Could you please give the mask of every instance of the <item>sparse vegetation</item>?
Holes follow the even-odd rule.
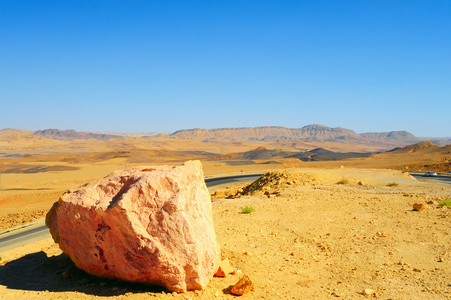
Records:
[[[390,187],[395,187],[399,185],[397,182],[390,182],[392,183],[388,183],[387,186]]]
[[[349,184],[350,183],[348,179],[343,179],[339,181],[335,184]]]
[[[246,206],[242,208],[241,212],[244,214],[249,214],[255,211],[255,209],[251,206]]]
[[[440,206],[451,206],[451,199],[447,199],[439,203]]]

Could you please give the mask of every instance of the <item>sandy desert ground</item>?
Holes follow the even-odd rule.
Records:
[[[263,193],[232,199],[216,198],[213,203],[215,226],[223,257],[228,257],[236,272],[225,278],[213,278],[207,289],[179,294],[169,293],[163,289],[94,278],[77,269],[50,238],[19,248],[1,253],[0,270],[0,299],[90,299],[94,298],[129,299],[233,299],[229,289],[245,273],[256,283],[254,291],[239,298],[246,299],[326,299],[330,298],[361,299],[376,297],[382,299],[451,299],[451,264],[450,207],[437,205],[451,196],[451,185],[419,181],[400,171],[373,169],[328,168],[296,169],[304,180],[282,188],[268,198]],[[243,186],[227,186],[219,189],[217,194],[232,193]],[[427,209],[421,212],[411,210],[414,203],[429,203]],[[92,176],[108,173],[112,164],[98,173],[85,169]],[[243,206],[252,206],[256,210],[249,214],[240,213]],[[44,209],[44,203],[37,201],[35,206]],[[54,175],[64,182],[64,173]],[[57,187],[48,194],[57,197]],[[397,182],[398,186],[388,187],[391,182]],[[232,170],[219,170],[215,172],[228,172]],[[346,184],[336,184],[345,179]],[[80,176],[81,181],[87,178]]]
[[[255,291],[240,298],[247,299],[325,299],[332,298],[355,299],[373,297],[384,299],[451,299],[451,254],[450,207],[437,205],[442,201],[451,197],[451,185],[417,180],[402,172],[412,166],[449,161],[449,157],[422,153],[404,153],[328,162],[303,162],[297,159],[232,161],[205,159],[212,153],[223,155],[251,150],[262,146],[271,149],[281,146],[273,143],[199,143],[162,137],[157,139],[124,139],[119,141],[53,141],[40,139],[24,140],[19,138],[0,141],[0,231],[9,228],[41,219],[63,192],[107,175],[115,170],[141,165],[169,164],[178,165],[189,159],[202,159],[205,176],[254,172],[279,171],[295,172],[302,181],[294,181],[268,197],[262,193],[225,200],[226,195],[233,194],[244,186],[226,186],[218,189],[213,203],[215,226],[223,257],[229,259],[237,272],[225,278],[213,278],[207,289],[183,294],[168,293],[162,288],[141,286],[94,278],[77,269],[50,238],[18,248],[0,253],[0,299],[89,299],[93,298],[132,299],[233,299],[229,289],[245,273],[255,282]],[[429,203],[427,209],[421,212],[411,210],[414,203]],[[240,213],[243,206],[252,206],[256,210],[250,214]],[[297,150],[296,145],[286,146],[286,150]],[[340,144],[322,145],[333,149]],[[386,186],[395,181],[399,186]]]

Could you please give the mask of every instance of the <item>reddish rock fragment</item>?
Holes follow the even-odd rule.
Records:
[[[219,267],[217,272],[216,272],[214,276],[217,277],[225,277],[229,274],[233,272],[233,268],[231,266],[228,258],[226,258],[219,263]]]
[[[416,204],[413,204],[413,210],[419,211],[420,212],[426,209],[427,208],[427,204],[418,203],[414,203]]]
[[[232,294],[237,295],[242,295],[246,293],[254,290],[254,285],[250,278],[246,275],[244,275],[233,287],[231,291]]]

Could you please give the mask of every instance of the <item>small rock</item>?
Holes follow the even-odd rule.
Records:
[[[226,258],[219,263],[219,267],[217,271],[214,276],[217,277],[225,277],[229,274],[233,272],[233,268],[231,266],[228,258]]]
[[[381,237],[387,237],[390,235],[387,233],[378,231],[376,234],[376,236]]]
[[[413,210],[419,211],[420,212],[427,208],[427,204],[420,203],[417,203],[413,204]]]
[[[339,295],[339,293],[335,291],[331,293],[331,295],[337,297],[337,298],[342,296],[341,295],[340,293]]]
[[[220,293],[218,292],[219,291],[215,292],[214,296],[217,297],[219,297]]]
[[[363,295],[368,296],[375,296],[376,298],[377,294],[376,291],[372,289],[366,288],[368,289],[364,289],[364,291],[362,293]]]
[[[363,186],[364,185],[362,181],[360,181],[359,180],[358,185],[362,185]]]
[[[111,291],[114,292],[120,291],[119,290],[119,288],[117,287],[113,287]]]
[[[242,295],[253,290],[254,290],[254,285],[250,278],[246,275],[244,275],[233,287],[231,291],[232,294],[237,295]]]

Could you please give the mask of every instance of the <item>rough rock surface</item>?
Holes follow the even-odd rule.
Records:
[[[241,189],[235,191],[231,190],[224,192],[216,191],[212,196],[213,200],[223,197],[230,199],[239,198],[244,195],[255,195],[262,194],[269,198],[280,193],[280,190],[289,186],[298,184],[309,185],[317,183],[317,179],[314,174],[296,171],[274,171],[272,172],[268,172],[264,174],[258,179],[250,184]]]
[[[232,287],[231,292],[232,294],[237,295],[242,295],[251,291],[254,290],[254,284],[250,278],[246,275],[242,275],[244,276]]]
[[[163,285],[171,291],[179,292],[204,288],[217,270],[220,259],[220,254],[213,225],[210,196],[204,181],[202,167],[200,161],[190,161],[179,167],[160,166],[148,168],[136,168],[116,172],[97,182],[89,184],[63,195],[47,214],[46,223],[50,229],[53,239],[78,267],[91,274],[101,277],[142,283]]]

